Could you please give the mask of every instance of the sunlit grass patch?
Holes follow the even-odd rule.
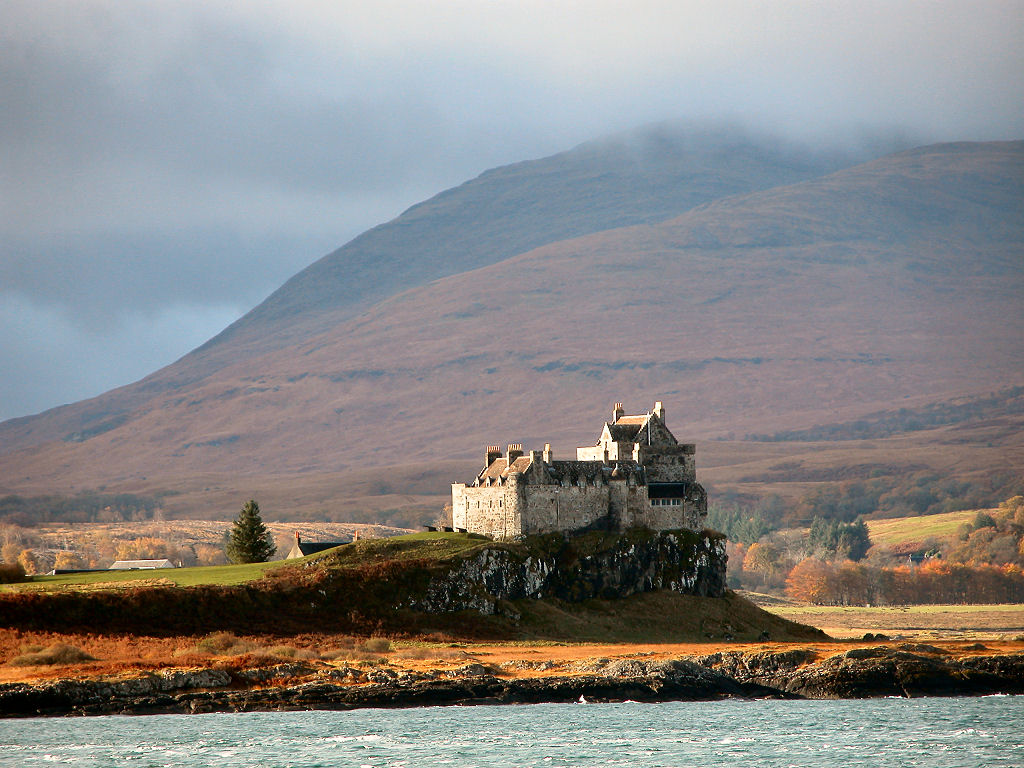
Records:
[[[23,649],[23,653],[7,661],[8,665],[17,667],[34,666],[48,666],[78,664],[97,660],[93,656],[74,646],[59,642],[45,648],[38,646],[28,646]]]
[[[932,515],[888,519],[868,520],[867,524],[871,541],[875,544],[895,545],[906,542],[919,542],[929,539],[940,539],[953,536],[963,524],[973,521],[978,510],[963,510]]]

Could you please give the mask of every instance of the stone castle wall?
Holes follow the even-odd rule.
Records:
[[[508,539],[520,536],[555,531],[575,531],[596,527],[621,529],[644,527],[654,530],[690,529],[698,530],[702,527],[703,499],[675,506],[653,506],[648,496],[647,486],[618,480],[605,483],[561,484],[545,484],[528,482],[523,478],[511,478],[503,484],[481,487],[453,486],[453,527],[497,539]]]
[[[513,477],[501,485],[469,488],[467,494],[467,486],[460,484],[453,485],[452,515],[454,528],[465,529],[473,533],[479,533],[495,539],[509,539],[521,534],[524,522],[522,518],[523,502],[523,487],[518,478]]]
[[[625,528],[646,524],[638,521],[649,506],[645,487],[621,481],[604,483],[527,485],[525,491],[526,507],[529,511],[524,518],[524,535],[553,531],[572,531],[595,527]]]
[[[471,485],[459,483],[452,484],[452,517],[454,527],[498,539],[508,539],[551,531],[572,532],[595,528],[624,530],[636,526],[657,530],[686,529],[701,530],[706,512],[706,494],[696,480],[695,445],[679,443],[664,424],[664,409],[659,401],[647,415],[625,416],[620,404],[616,404],[613,423],[606,423],[597,444],[578,448],[575,459],[555,460],[549,444],[544,450],[524,453],[520,444],[510,444],[505,458],[498,446],[488,446],[484,468]]]

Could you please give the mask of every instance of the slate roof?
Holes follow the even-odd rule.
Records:
[[[143,560],[122,560],[116,561],[110,566],[108,570],[154,569],[163,568],[171,568],[175,567],[171,561],[167,559],[145,559]]]
[[[644,415],[623,416],[616,420],[615,425],[644,425],[650,417],[649,413]]]
[[[350,542],[301,542],[294,545],[287,555],[286,559],[296,558],[318,553],[330,549],[341,546]]]
[[[486,468],[479,474],[478,479],[482,481],[488,478],[495,480],[499,478],[507,478],[512,472],[524,473],[529,467],[531,463],[529,456],[520,456],[513,461],[510,468],[505,457],[496,459]]]
[[[620,417],[615,423],[607,425],[612,441],[617,442],[634,442],[638,434],[647,423],[651,415],[634,415]]]

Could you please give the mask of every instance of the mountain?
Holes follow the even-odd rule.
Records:
[[[586,145],[568,153],[489,172],[370,231],[293,278],[258,308],[188,357],[140,382],[83,403],[0,425],[0,486],[23,492],[109,487],[180,492],[179,512],[258,490],[277,495],[276,503],[312,512],[344,502],[377,508],[440,498],[446,485],[474,467],[485,444],[553,442],[557,455],[596,438],[611,403],[624,400],[635,411],[663,399],[677,437],[697,441],[843,421],[900,404],[921,403],[1021,383],[1024,269],[1024,142],[945,144],[909,150],[832,172],[835,156],[791,154],[736,138],[678,136],[656,131],[644,138]],[[750,445],[756,463],[791,454],[794,446]],[[730,463],[723,446],[703,443],[698,461]],[[977,455],[976,463],[1015,463],[1017,452]]]
[[[294,276],[257,307],[194,352],[136,383],[95,398],[24,419],[15,419],[0,428],[0,452],[76,435],[90,435],[116,425],[153,397],[195,384],[227,365],[293,344],[337,326],[384,298],[432,280],[496,262],[547,243],[615,227],[662,220],[723,196],[773,187],[815,177],[849,164],[856,155],[839,150],[814,150],[725,126],[694,128],[655,126],[591,142],[553,156],[494,169],[409,209],[394,220],[371,229]]]

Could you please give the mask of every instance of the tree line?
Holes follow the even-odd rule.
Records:
[[[892,568],[876,567],[861,563],[845,562],[836,564],[813,558],[804,558],[786,576],[786,593],[795,599],[821,605],[848,606],[881,605],[944,604],[1024,603],[1024,569],[1015,564],[995,565],[970,565],[934,560]]]

